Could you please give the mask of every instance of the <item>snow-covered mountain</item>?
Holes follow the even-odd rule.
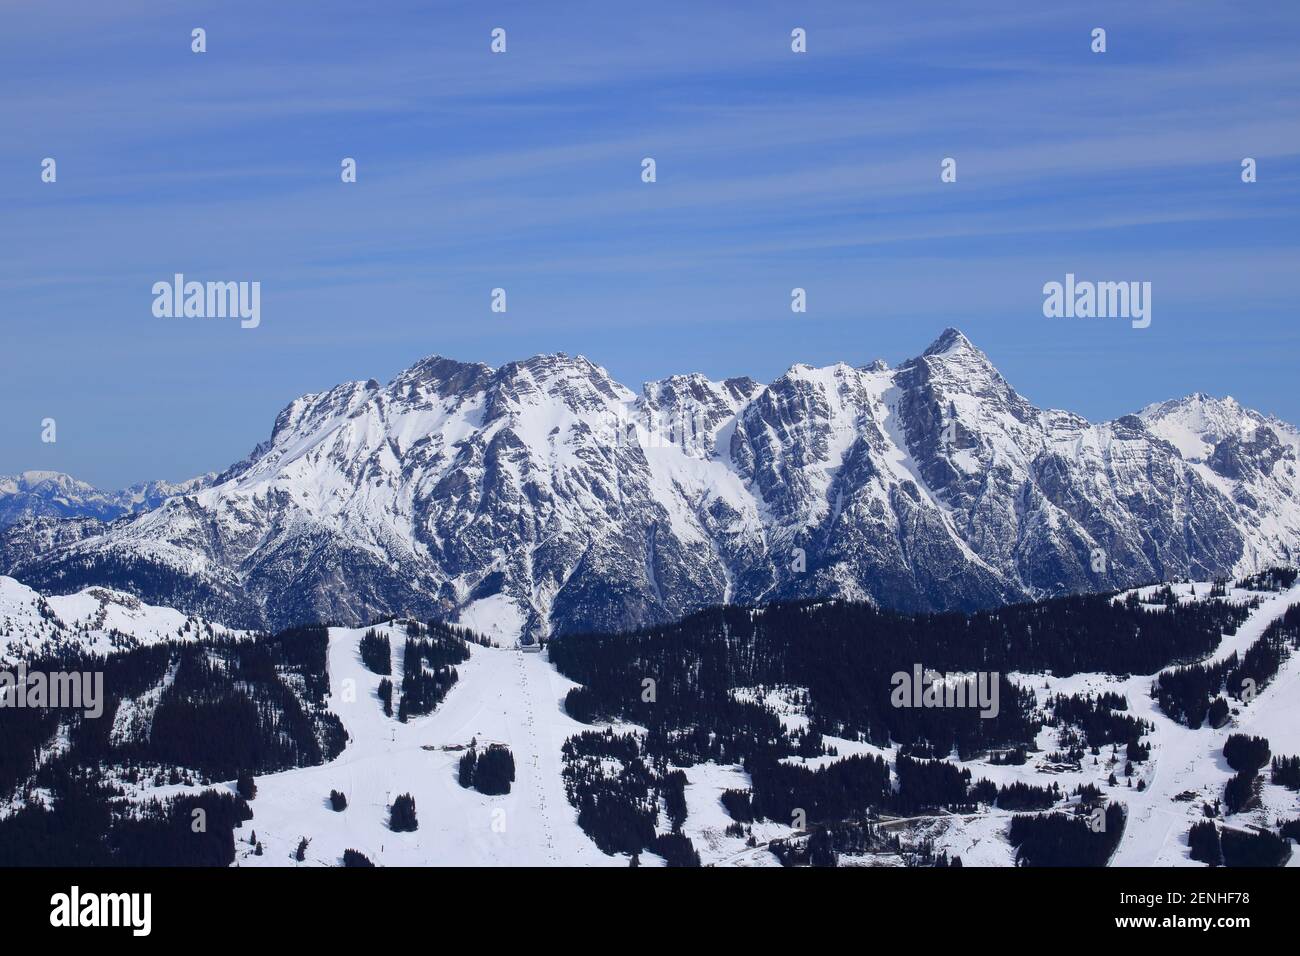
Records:
[[[1196,395],[1102,424],[1028,403],[961,332],[949,329],[918,357],[897,368],[796,365],[770,384],[683,374],[630,391],[585,358],[546,354],[494,368],[431,356],[387,383],[353,382],[295,400],[279,414],[269,439],[209,485],[166,499],[152,511],[110,522],[34,520],[14,525],[0,537],[0,570],[50,593],[108,584],[155,602],[248,628],[324,620],[355,625],[387,612],[446,617],[500,638],[658,623],[718,602],[755,603],[780,597],[841,596],[907,609],[969,608],[1020,599],[1178,578],[1202,578],[1294,562],[1300,551],[1299,431],[1225,400]]]
[[[0,528],[22,521],[40,517],[64,518],[73,517],[90,517],[107,521],[124,515],[152,509],[173,495],[192,492],[206,486],[216,475],[207,475],[179,483],[156,481],[139,483],[128,488],[114,491],[105,491],[65,474],[51,471],[27,471],[15,476],[0,476]]]
[[[48,655],[74,651],[82,653],[108,654],[170,640],[187,640],[205,636],[246,636],[241,632],[232,632],[170,608],[147,605],[133,595],[100,587],[93,587],[72,594],[46,597],[11,578],[0,576],[0,666]]]

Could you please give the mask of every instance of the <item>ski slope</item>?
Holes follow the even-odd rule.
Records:
[[[1155,723],[1150,771],[1145,774],[1146,790],[1119,790],[1116,796],[1127,804],[1128,818],[1123,839],[1111,863],[1116,866],[1194,865],[1185,839],[1191,824],[1201,819],[1201,804],[1222,798],[1224,787],[1233,773],[1222,754],[1224,743],[1232,733],[1267,735],[1274,753],[1294,754],[1300,741],[1300,696],[1300,654],[1294,652],[1283,664],[1274,680],[1250,703],[1232,701],[1236,715],[1222,728],[1203,727],[1193,730],[1166,717],[1148,692],[1155,678],[1139,677],[1124,683],[1132,714]],[[1235,651],[1242,653],[1292,604],[1300,601],[1300,586],[1268,598],[1234,636],[1226,638],[1208,661],[1220,661]],[[1225,826],[1238,827],[1264,822],[1265,809],[1231,815],[1221,821]],[[1287,794],[1294,812],[1295,795],[1266,783],[1264,790]],[[1176,795],[1194,793],[1197,799],[1177,801]]]
[[[237,866],[338,865],[346,848],[358,849],[379,866],[475,865],[480,866],[628,865],[626,857],[606,857],[581,831],[563,790],[561,750],[565,738],[588,728],[563,713],[562,698],[572,684],[557,674],[539,654],[470,644],[471,659],[457,666],[459,680],[433,714],[402,722],[384,715],[377,693],[380,678],[361,664],[359,642],[366,629],[331,628],[329,650],[332,710],[340,716],[350,738],[344,751],[329,764],[258,777],[253,818],[236,831],[236,839],[247,841],[253,832],[264,847],[260,857],[247,842],[237,843]],[[516,779],[508,795],[490,797],[458,786],[457,761],[465,746],[474,738],[481,749],[489,743],[505,743],[515,755]],[[390,801],[407,791],[414,797],[419,826],[416,832],[398,833],[388,829]],[[386,624],[394,650],[392,682],[400,688],[403,628]],[[345,793],[349,804],[344,812],[333,812],[328,799],[331,788]],[[303,865],[292,857],[302,836],[311,839]]]

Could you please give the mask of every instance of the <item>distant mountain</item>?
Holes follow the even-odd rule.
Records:
[[[106,492],[68,475],[51,471],[27,471],[15,476],[0,476],[0,528],[26,520],[45,517],[57,518],[88,517],[104,521],[154,508],[173,495],[195,491],[205,486],[216,476],[212,474],[180,483],[153,481],[137,484],[122,490]]]
[[[353,625],[390,612],[450,618],[502,639],[586,630],[614,630],[675,619],[706,605],[821,596],[861,599],[904,610],[962,609],[1189,576],[1201,579],[1294,562],[1300,553],[1300,431],[1227,400],[1195,395],[1102,424],[1028,403],[962,333],[949,328],[919,356],[899,366],[795,366],[766,386],[745,377],[715,382],[695,373],[649,383],[636,395],[585,358],[546,354],[494,368],[431,356],[387,383],[353,382],[295,400],[279,414],[269,439],[225,473],[134,517],[24,520],[0,534],[0,570],[48,593],[105,584],[233,626],[276,627],[319,620]]]

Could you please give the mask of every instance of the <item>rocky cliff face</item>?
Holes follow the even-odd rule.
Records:
[[[277,626],[314,621],[358,623],[389,612],[453,618],[503,639],[587,629],[623,628],[673,619],[707,604],[818,596],[859,598],[910,610],[962,608],[1192,575],[1201,578],[1295,560],[1300,551],[1300,490],[1296,428],[1226,401],[1196,395],[1097,426],[1068,412],[1037,409],[1020,396],[961,332],[950,330],[901,368],[796,365],[771,384],[680,374],[632,393],[587,359],[549,354],[493,368],[433,356],[387,383],[354,382],[294,401],[278,416],[271,437],[226,473],[173,495],[143,514],[98,521],[20,521],[0,537],[0,570],[48,592],[104,584],[236,626]]]

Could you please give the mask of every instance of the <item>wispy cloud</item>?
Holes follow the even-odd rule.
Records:
[[[1006,355],[1038,400],[1106,417],[1154,391],[1224,390],[1300,420],[1300,401],[1241,361],[1229,368],[1187,346],[1211,341],[1224,327],[1286,351],[1300,208],[1300,71],[1293,57],[1300,21],[1294,5],[1178,4],[946,4],[942,17],[923,7],[833,2],[803,8],[772,0],[737,5],[565,3],[472,5],[393,0],[380,13],[357,4],[88,2],[10,4],[0,42],[6,93],[0,104],[1,287],[9,335],[0,362],[8,414],[0,424],[0,472],[35,465],[61,467],[109,482],[206,470],[263,433],[267,416],[297,391],[390,372],[432,350],[500,362],[521,351],[582,350],[629,382],[687,368],[762,375],[792,362],[910,355],[944,324],[966,324],[995,358]],[[1158,319],[1145,340],[1125,339],[1125,363],[1147,362],[1141,388],[1080,386],[1102,349],[1092,333],[1033,321],[1040,284],[1068,268],[1108,270],[1158,280]],[[266,322],[247,336],[151,319],[148,286],[173,272],[264,281]],[[203,398],[176,399],[177,382],[210,383],[215,360],[240,382],[198,435],[187,429]],[[57,403],[79,418],[78,439],[57,449],[34,447],[29,422]],[[795,325],[785,304],[791,284],[809,285],[814,311]],[[510,317],[484,322],[487,289],[511,287]],[[1236,166],[1246,154],[1260,161],[1260,183],[1241,185]],[[1097,24],[1109,29],[1110,52],[1091,55],[1087,32]],[[110,422],[141,413],[152,417],[138,439]],[[510,53],[488,54],[488,30],[508,28]],[[789,53],[792,26],[809,29],[810,54]],[[209,53],[189,53],[191,27],[209,29]],[[358,159],[360,183],[339,183],[341,157]],[[938,183],[941,157],[958,158],[958,183]],[[58,185],[39,183],[42,157],[59,159]],[[658,159],[659,182],[639,182],[641,157]],[[144,447],[150,430],[176,437],[165,452]],[[1020,360],[1038,351],[1056,372]],[[129,402],[109,384],[131,382]]]

